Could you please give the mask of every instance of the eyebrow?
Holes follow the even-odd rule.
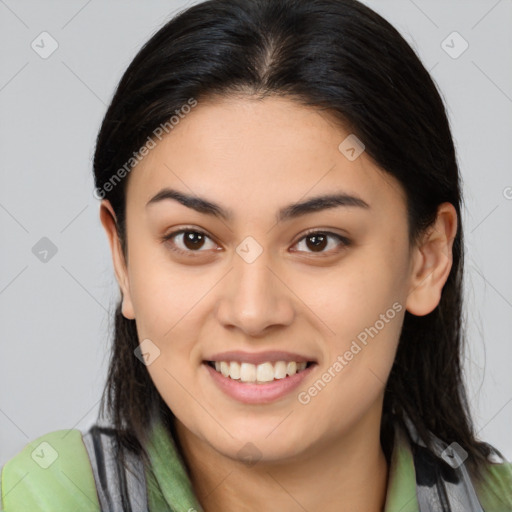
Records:
[[[280,209],[276,217],[277,222],[289,220],[311,213],[342,206],[345,207],[356,207],[368,210],[371,206],[361,198],[342,192],[339,193],[319,196],[301,202],[293,203]],[[173,189],[168,188],[164,188],[147,202],[146,207],[167,200],[173,200],[200,213],[217,217],[227,221],[233,220],[234,216],[232,210],[223,207],[213,202],[195,195],[189,195]]]

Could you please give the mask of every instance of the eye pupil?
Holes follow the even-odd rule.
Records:
[[[325,248],[326,244],[327,237],[323,234],[314,234],[307,237],[307,241],[313,241],[313,243],[311,247],[309,243],[307,244],[309,248],[316,252],[323,250]]]
[[[191,250],[201,248],[204,243],[204,237],[201,233],[193,232],[186,232],[184,235],[184,243],[187,248]]]

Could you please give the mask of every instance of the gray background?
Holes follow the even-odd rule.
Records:
[[[87,429],[95,420],[106,374],[111,310],[118,297],[107,240],[98,218],[98,202],[92,195],[91,161],[96,133],[119,78],[141,45],[174,13],[188,4],[182,1],[26,1],[0,0],[0,166],[1,172],[0,205],[1,247],[0,258],[0,435],[0,465],[30,441],[49,431],[68,428]],[[470,345],[465,368],[479,435],[512,458],[512,371],[512,268],[512,183],[512,0],[467,1],[383,0],[365,2],[393,23],[417,51],[441,89],[448,107],[464,182],[466,205],[464,212],[467,255],[466,307]],[[45,30],[59,43],[56,51],[44,60],[30,45]],[[31,249],[45,236],[55,245],[57,252],[41,261]],[[458,32],[470,47],[456,59],[465,42],[453,33]]]

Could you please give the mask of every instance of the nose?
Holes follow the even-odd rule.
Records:
[[[293,321],[295,313],[293,302],[293,293],[288,287],[283,276],[269,266],[269,261],[264,252],[254,261],[249,263],[236,254],[233,263],[234,267],[225,279],[220,298],[217,304],[216,313],[218,321],[225,327],[238,328],[249,336],[260,336],[267,333],[272,327],[290,325]]]

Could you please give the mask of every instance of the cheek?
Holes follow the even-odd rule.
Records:
[[[201,302],[205,300],[205,294],[210,288],[207,277],[192,276],[183,272],[169,272],[153,265],[152,267],[141,267],[138,277],[134,276],[134,304],[138,337],[142,341],[148,339],[157,347],[158,357],[147,368],[151,378],[162,397],[172,410],[181,411],[190,407],[190,397],[185,390],[193,392],[195,373],[200,358],[197,352],[197,341],[200,336],[199,329],[203,322]]]
[[[345,261],[331,272],[319,274],[315,276],[301,276],[294,287],[294,291],[314,314],[313,318],[319,330],[324,333],[326,340],[331,340],[337,351],[341,350],[361,333],[360,339],[364,339],[365,329],[370,328],[376,324],[379,331],[391,331],[391,324],[396,325],[397,310],[402,308],[393,304],[403,302],[403,272],[398,264],[390,265],[382,251],[369,246],[366,251],[362,251]],[[394,335],[400,329],[394,326]]]
[[[190,318],[194,317],[195,310],[199,305],[202,298],[215,284],[213,277],[209,275],[208,271],[197,267],[181,267],[171,264],[170,259],[165,257],[165,251],[159,248],[152,251],[155,255],[140,253],[134,253],[130,266],[130,291],[135,312],[137,324],[144,336],[149,337],[153,336],[163,340],[171,338],[177,329],[184,323],[190,323]]]
[[[374,243],[346,262],[324,279],[318,281],[316,290],[305,302],[321,321],[311,315],[322,334],[325,358],[311,389],[304,389],[303,403],[309,400],[316,402],[316,411],[324,411],[339,408],[352,411],[356,416],[376,400],[383,390],[394,360],[404,316],[403,293],[404,282],[402,264],[391,252],[383,251],[382,244]],[[299,293],[307,294],[308,286],[303,286]]]
[[[405,310],[399,300],[393,300],[397,297],[392,281],[380,282],[378,288],[370,275],[366,273],[362,275],[353,274],[345,280],[340,279],[336,295],[331,302],[327,301],[317,303],[322,320],[333,330],[334,334],[324,328],[324,354],[325,358],[314,379],[305,387],[298,390],[298,400],[305,414],[310,413],[314,410],[315,419],[311,433],[320,436],[325,425],[331,425],[332,432],[337,432],[341,424],[345,429],[357,423],[361,418],[381,397],[394,361]],[[333,420],[333,411],[340,411],[344,420]]]
[[[136,313],[138,335],[140,340],[149,339],[158,347],[159,354],[152,364],[147,366],[150,376],[163,399],[172,410],[183,411],[190,407],[190,393],[194,393],[195,379],[199,361],[197,354],[197,340],[200,334],[199,327],[205,319],[199,317],[201,310],[198,300],[205,294],[205,285],[188,277],[180,279],[176,273],[172,278],[163,277],[154,269],[156,277],[147,276],[139,285]]]
[[[193,406],[191,402],[197,394],[190,379],[190,370],[182,367],[186,366],[179,363],[180,359],[178,354],[172,352],[172,359],[168,358],[169,354],[162,352],[160,357],[147,367],[151,379],[161,397],[171,411],[180,419],[187,418],[191,422],[197,413],[192,415]]]

